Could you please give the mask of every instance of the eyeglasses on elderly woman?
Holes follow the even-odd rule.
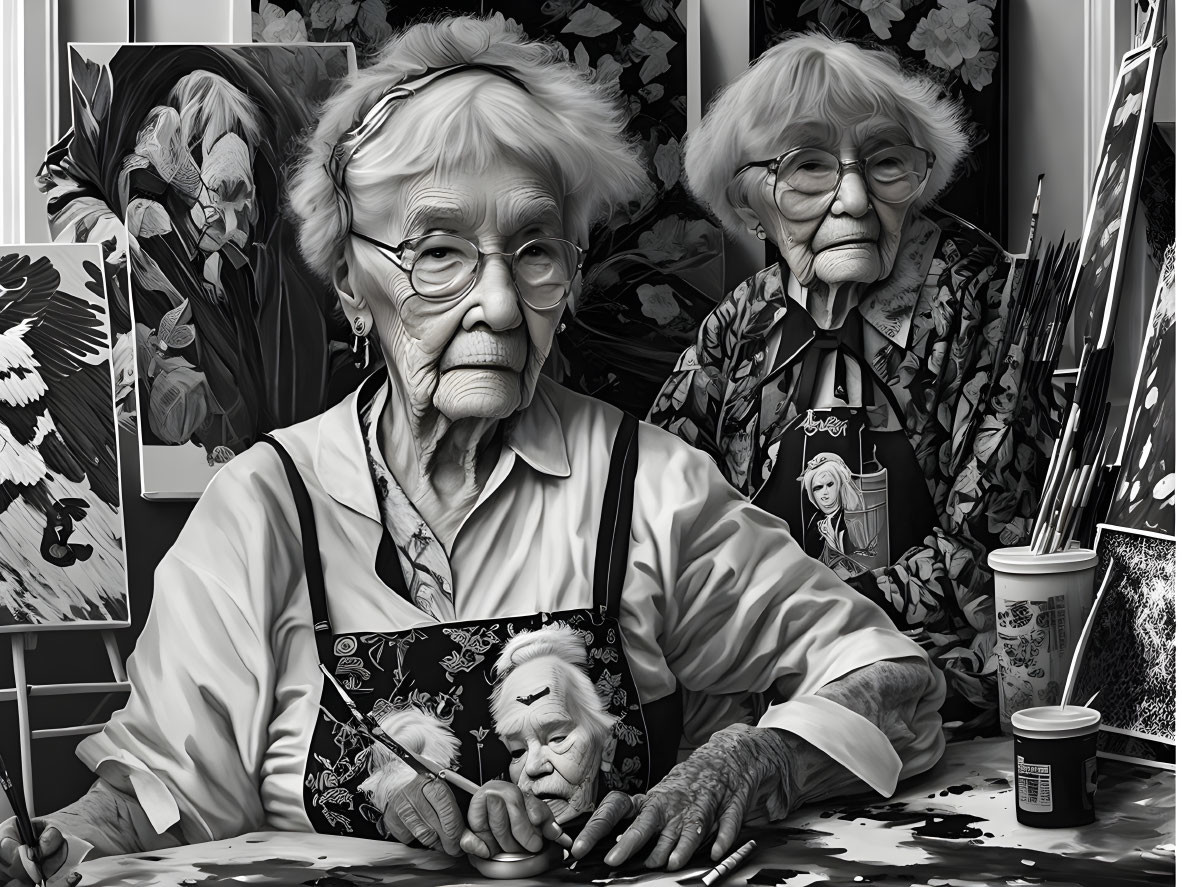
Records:
[[[778,210],[789,220],[807,220],[826,208],[837,193],[845,170],[855,168],[859,170],[871,194],[880,201],[891,204],[904,203],[920,192],[927,180],[935,161],[935,154],[925,149],[911,145],[899,145],[882,148],[855,160],[844,161],[827,150],[814,147],[793,148],[773,159],[748,163],[736,170],[732,183],[732,188],[742,173],[751,168],[765,168],[775,177],[774,194]]]
[[[491,256],[501,256],[509,260],[510,273],[521,299],[534,310],[546,310],[560,304],[581,266],[586,250],[563,238],[545,237],[531,239],[512,252],[484,251],[466,238],[451,234],[429,234],[413,237],[393,246],[351,229],[352,235],[376,247],[382,256],[408,275],[412,288],[422,298],[432,301],[444,301],[461,298],[474,288],[483,260]]]

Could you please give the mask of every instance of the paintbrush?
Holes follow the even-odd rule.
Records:
[[[7,769],[2,756],[0,756],[0,784],[13,811],[21,843],[28,847],[32,859],[40,873],[40,859],[37,834],[24,801],[23,793],[17,792]],[[38,879],[39,887],[45,887],[45,879],[43,874],[39,874]]]
[[[1112,580],[1116,563],[1115,559],[1110,561],[1084,625],[1078,642],[1073,653],[1064,687],[1060,708],[1068,704],[1075,685],[1082,660],[1082,652],[1090,636],[1102,600]],[[1088,701],[1085,706],[1091,704],[1098,694],[1099,690]]]

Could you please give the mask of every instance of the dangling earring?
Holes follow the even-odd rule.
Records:
[[[354,336],[351,347],[353,365],[360,370],[368,369],[370,361],[370,348],[365,321],[359,317],[353,321]]]
[[[766,232],[761,224],[756,226],[754,230],[755,236],[760,240],[766,240]]]

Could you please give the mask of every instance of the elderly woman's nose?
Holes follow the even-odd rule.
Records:
[[[553,772],[554,768],[547,750],[539,743],[530,743],[526,753],[526,759],[524,773],[532,779],[540,778]]]
[[[516,328],[523,320],[518,294],[506,256],[493,255],[486,257],[478,271],[478,277],[467,299],[469,306],[464,318],[465,329],[479,324],[483,324],[494,330],[507,330]]]
[[[844,214],[859,217],[866,213],[870,206],[867,186],[859,168],[847,166],[841,170],[837,193],[832,206],[832,212],[839,215]]]

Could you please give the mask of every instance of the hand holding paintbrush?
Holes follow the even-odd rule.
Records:
[[[348,711],[352,727],[371,741],[386,748],[418,774],[441,781],[477,799],[474,804],[483,805],[486,801],[484,788],[451,769],[432,762],[411,750],[388,734],[373,714],[363,714],[346,690],[329,670],[322,665],[321,670],[330,686],[337,692]],[[564,850],[569,850],[574,842],[553,819],[548,807],[536,799],[527,799],[526,805],[534,804],[534,809],[545,822],[526,811],[530,824],[521,823],[521,829],[527,833],[536,830],[542,837],[555,843]],[[485,843],[487,852],[489,839],[499,844],[493,829],[486,838],[476,834],[477,839]],[[526,835],[519,835],[514,828],[514,838],[525,846],[531,839]],[[509,814],[509,820],[519,818]],[[495,789],[486,789],[496,795]],[[468,814],[471,822],[472,809]]]
[[[49,857],[55,848],[41,846],[43,841],[50,842],[54,835],[39,835],[30,817],[22,794],[16,790],[2,757],[0,757],[0,785],[15,815],[0,828],[0,873],[19,884],[24,876],[40,887],[45,886],[45,874],[42,860]]]

